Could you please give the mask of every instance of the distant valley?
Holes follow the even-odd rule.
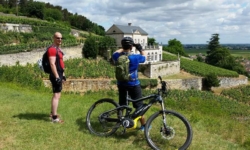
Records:
[[[250,44],[220,44],[221,46],[226,47],[231,50],[250,50]],[[207,44],[183,44],[185,50],[192,49],[207,49]]]

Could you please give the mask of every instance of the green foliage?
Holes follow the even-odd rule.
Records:
[[[65,24],[50,22],[46,21],[33,18],[22,17],[8,16],[2,16],[1,14],[0,19],[0,23],[5,23],[22,24],[27,24],[33,26],[42,26],[51,27],[55,27],[55,23],[57,27],[66,28],[66,29],[70,29],[70,27],[65,25]]]
[[[163,50],[166,51],[171,52],[169,53],[177,54],[183,56],[189,56],[185,53],[184,48],[181,42],[175,39],[173,39],[168,41],[168,46],[163,46]]]
[[[219,41],[220,37],[219,39],[219,34],[216,33],[211,35],[213,36],[210,38],[210,41],[208,41],[208,47],[209,51],[208,49],[207,53],[209,56],[211,52],[212,53],[215,51],[217,51],[215,50],[221,47]]]
[[[96,46],[97,48],[97,49],[98,54],[96,55],[99,55],[105,58],[106,59],[111,57],[111,55],[117,47],[116,44],[115,39],[109,36],[94,36],[92,35],[88,36],[85,34],[86,35],[81,34],[84,36],[86,36],[87,40],[87,46],[89,46],[90,44],[91,48],[93,44],[95,48]],[[86,39],[85,42],[84,47],[86,44]],[[92,38],[90,39],[88,41],[88,38]],[[86,50],[88,51],[87,47]]]
[[[116,90],[92,92],[88,92],[84,96],[77,94],[69,94],[63,93],[61,99],[59,107],[59,112],[65,122],[63,125],[55,124],[50,123],[49,115],[50,111],[50,106],[51,92],[43,92],[39,90],[28,89],[11,83],[7,83],[0,82],[0,103],[1,137],[4,138],[0,141],[4,145],[3,149],[64,149],[69,146],[72,149],[99,149],[120,150],[131,149],[135,150],[144,149],[150,149],[145,140],[143,133],[135,132],[128,132],[122,135],[118,132],[114,135],[106,138],[91,135],[85,127],[85,117],[90,106],[97,100],[106,97],[112,98],[117,101],[118,97]],[[194,150],[204,149],[214,150],[218,149],[223,150],[233,149],[234,150],[245,150],[249,149],[249,137],[250,133],[249,126],[249,119],[247,120],[247,116],[249,116],[249,106],[243,105],[220,96],[215,96],[210,93],[192,90],[188,91],[173,90],[169,92],[169,97],[165,99],[165,105],[167,109],[175,110],[185,116],[190,122],[195,136],[189,149]],[[148,110],[147,117],[160,110],[160,106],[155,104]],[[15,137],[15,144],[6,140],[6,137]],[[240,114],[246,118],[240,121]],[[148,93],[156,92],[148,89]],[[53,139],[53,143],[47,141]],[[143,95],[147,94],[145,89]],[[17,124],[14,127],[13,123]]]
[[[86,59],[78,58],[76,59],[69,59],[65,61],[65,74],[66,74],[68,78],[79,79],[92,79],[99,78],[110,79],[114,79],[115,77],[114,70],[114,66],[110,65],[111,64],[107,61],[103,59]],[[42,85],[43,84],[37,84],[44,79],[48,79],[48,75],[41,71],[38,66],[37,64],[31,65],[32,64],[27,64],[27,66],[22,66],[18,63],[14,66],[4,66],[0,67],[0,79],[3,81],[19,83],[26,86],[36,87]],[[158,84],[156,79],[140,79],[142,86],[145,87],[153,88],[154,87]],[[19,75],[21,72],[21,76]],[[113,82],[116,83],[116,81]]]
[[[214,87],[219,87],[220,86],[220,82],[217,77],[215,73],[211,73],[207,75],[206,75],[203,80],[203,86],[202,86],[205,90],[205,88],[210,91],[211,91],[211,88]]]
[[[17,63],[16,65],[11,67],[5,66],[0,67],[0,79],[1,81],[10,82],[16,83],[22,85],[22,86],[31,87],[35,89],[43,89],[44,87],[43,82],[41,77],[40,79],[40,73],[41,73],[38,67],[34,68],[34,66],[30,64],[25,65],[27,66],[21,66],[17,61]]]
[[[178,57],[175,55],[174,55],[163,53],[163,60],[166,61],[173,61],[178,60]]]
[[[180,58],[180,65],[181,69],[183,69],[188,72],[192,74],[205,77],[206,76],[212,73],[219,77],[238,77],[239,75],[237,72],[229,70],[214,66],[206,64],[206,63],[195,61],[184,58]],[[177,60],[178,58],[179,57],[169,54],[163,53],[163,60],[166,61]]]
[[[224,89],[221,93],[221,95],[228,97],[237,101],[240,102],[247,104],[250,104],[250,86],[248,85],[246,86],[242,86],[234,88],[226,89]]]
[[[190,60],[183,58],[181,58],[181,63],[180,67],[186,71],[192,74],[193,74],[205,77],[206,76],[212,73],[219,77],[237,77],[240,75],[237,72],[229,70],[214,66],[206,64],[206,63],[199,62]]]
[[[139,79],[141,84],[142,89],[147,89],[148,88],[149,89],[157,87],[158,84],[158,80],[156,79]],[[111,84],[117,84],[117,80],[111,80]],[[148,93],[143,93],[146,94],[150,94]]]
[[[234,101],[231,101],[225,97],[216,95],[211,92],[202,91],[194,90],[189,90],[185,91],[179,90],[170,90],[169,95],[172,101],[173,100],[174,100],[172,105],[179,108],[175,109],[185,110],[189,112],[196,111],[198,104],[200,110],[202,114],[211,114],[209,115],[215,114],[217,117],[220,116],[228,115],[233,116],[239,116],[243,115],[244,116],[248,116],[249,111],[248,108],[250,106],[244,105],[243,105]]]
[[[204,61],[201,55],[197,55],[197,61],[200,62],[204,62]]]
[[[98,42],[97,44],[98,40],[97,42],[96,37],[92,36],[90,37],[85,41],[84,46],[82,50],[82,55],[86,58],[93,58],[93,59],[97,58],[98,52]]]
[[[41,2],[36,2],[37,1],[33,2],[28,2],[26,7],[25,8],[26,13],[27,11],[27,16],[31,17],[35,17],[41,19],[45,18],[44,17],[44,15],[45,3]]]
[[[223,47],[219,44],[219,34],[213,34],[209,41],[208,48],[209,49],[207,52],[206,63],[223,68],[235,71],[241,74],[243,74],[248,75],[245,68],[238,62],[235,59],[231,54],[229,50],[227,48]]]
[[[44,12],[44,18],[45,20],[49,20],[49,18],[52,18],[54,20],[61,21],[63,17],[62,12],[59,10],[50,8],[46,8]]]
[[[153,88],[157,86],[158,84],[158,80],[156,79],[139,79],[141,84],[141,87],[143,88],[150,87],[148,88]]]
[[[148,37],[148,45],[156,45],[157,44],[155,39],[153,38]]]
[[[99,43],[98,41],[99,56],[100,55],[106,58],[111,57],[111,55],[115,49],[116,47],[116,43],[115,39],[109,36],[105,36],[103,37],[99,37],[98,39]],[[107,53],[107,50],[110,50],[110,54]]]
[[[0,16],[0,22],[3,23],[7,22],[9,23],[24,24],[28,24],[32,25],[33,32],[29,33],[17,32],[7,32],[5,33],[1,31],[0,32],[1,39],[0,40],[0,54],[16,53],[25,51],[29,51],[38,48],[45,48],[51,44],[52,36],[55,32],[60,31],[63,35],[64,40],[63,41],[62,47],[74,46],[78,45],[82,41],[77,41],[75,37],[71,35],[70,34],[70,28],[66,25],[60,23],[55,25],[55,23],[52,23],[45,21],[35,19],[25,18],[19,17],[21,18],[12,17]],[[16,45],[12,45],[12,43],[16,43]]]
[[[110,63],[102,59],[83,59],[77,58],[79,59],[70,59],[65,61],[65,66],[66,66],[65,70],[66,75],[72,78],[85,78],[83,79],[92,78],[114,78],[114,67],[109,64]]]
[[[32,29],[35,35],[37,35],[39,38],[39,35],[42,35],[47,33],[51,35],[46,38],[48,38],[51,40],[52,35],[56,32],[60,31],[60,34],[61,32],[63,36],[68,36],[70,32],[70,28],[63,28],[55,26],[51,27],[43,26],[32,26]],[[49,39],[45,39],[47,40]]]
[[[30,51],[37,48],[44,48],[44,49],[50,45],[51,45],[51,42],[36,42],[36,43],[20,44],[18,45],[0,46],[0,54],[8,54],[12,53],[25,52]],[[67,40],[64,40],[62,44],[62,47],[69,47],[79,45],[78,41],[75,39],[71,39]]]

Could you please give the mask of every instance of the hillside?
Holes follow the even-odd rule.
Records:
[[[76,94],[63,93],[59,108],[60,113],[65,122],[64,124],[60,125],[51,124],[49,119],[51,94],[50,90],[45,91],[41,90],[35,90],[29,87],[11,83],[7,83],[0,81],[0,109],[0,125],[1,129],[0,145],[0,149],[64,149],[69,147],[72,149],[101,149],[108,149],[112,150],[121,149],[121,150],[130,149],[140,150],[143,145],[143,149],[150,149],[145,140],[144,134],[140,132],[129,132],[123,135],[119,132],[109,137],[104,138],[91,135],[85,126],[85,118],[89,107],[98,99],[105,97],[109,97],[113,98],[117,101],[117,93],[113,90],[109,91],[89,92],[83,96]],[[198,91],[181,91],[178,90],[170,92],[168,98],[164,100],[167,108],[178,112],[184,115],[191,123],[193,130],[193,140],[189,150],[195,150],[199,149],[206,150],[226,150],[230,149],[235,150],[246,150],[250,148],[249,107],[219,96],[215,96],[211,93]],[[152,107],[146,115],[148,117],[160,109],[157,105]],[[154,92],[143,90],[144,95]]]
[[[41,56],[43,51],[51,42],[50,38],[53,33],[58,30],[62,30],[65,34],[65,38],[63,42],[63,46],[66,53],[65,60],[72,58],[81,58],[81,46],[77,47],[72,51],[66,47],[74,47],[78,45],[83,42],[85,38],[91,34],[88,32],[74,29],[70,29],[66,24],[57,23],[58,27],[55,28],[55,25],[50,22],[42,20],[24,17],[20,19],[16,16],[12,16],[6,15],[9,17],[0,17],[0,22],[5,22],[7,18],[8,22],[17,23],[28,23],[34,28],[36,32],[26,33],[16,33],[17,35],[7,38],[8,32],[2,34],[3,39],[7,39],[12,40],[10,43],[14,44],[13,43],[13,40],[16,42],[15,45],[11,45],[9,46],[5,44],[5,46],[0,47],[0,54],[9,53],[15,53],[19,52],[18,54],[4,55],[0,56],[1,58],[0,65],[15,65],[17,61],[20,64],[24,65],[28,63],[35,64]],[[222,68],[211,67],[207,65],[206,66],[200,63],[192,62],[192,66],[190,60],[189,62],[181,63],[182,70],[184,70],[194,75],[205,76],[210,72],[214,72],[219,76],[234,77],[238,77],[238,73],[230,71],[221,69]],[[185,75],[179,74],[179,78],[187,78]],[[17,40],[15,36],[19,36],[21,38]],[[26,53],[22,51],[31,51],[30,53]],[[26,43],[22,43],[22,41],[26,41]],[[183,59],[181,62],[187,61]],[[8,40],[3,43],[8,43]],[[45,42],[38,42],[43,40]],[[37,54],[37,48],[39,52]],[[178,76],[176,74],[175,78]],[[33,50],[36,49],[36,51]]]

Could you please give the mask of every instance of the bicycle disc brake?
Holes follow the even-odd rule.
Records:
[[[168,127],[164,128],[166,127],[161,127],[161,131],[160,131],[163,138],[169,140],[173,139],[175,135],[175,131],[172,127]]]

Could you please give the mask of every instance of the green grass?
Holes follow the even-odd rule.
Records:
[[[0,139],[0,149],[22,149],[28,150],[45,149],[72,149],[76,150],[87,149],[98,150],[104,149],[115,150],[119,149],[123,150],[128,149],[138,150],[143,149],[150,149],[145,140],[143,132],[131,132],[124,135],[116,134],[106,138],[94,136],[90,134],[86,127],[85,118],[89,107],[97,100],[101,98],[108,97],[113,98],[117,101],[117,92],[111,91],[88,92],[84,95],[76,95],[63,93],[60,101],[58,113],[61,114],[62,118],[66,122],[63,124],[54,124],[49,121],[50,107],[50,100],[53,93],[33,90],[10,83],[4,83],[0,82],[0,129],[1,134]],[[166,103],[167,108],[178,111],[189,119],[193,129],[194,135],[192,144],[189,149],[194,150],[200,149],[205,150],[242,150],[249,149],[250,143],[250,126],[249,107],[227,99],[215,96],[211,93],[207,93],[198,91],[197,92],[173,91]],[[156,111],[158,110],[158,107],[154,107],[146,113],[147,118]],[[143,91],[145,95],[150,91]]]

